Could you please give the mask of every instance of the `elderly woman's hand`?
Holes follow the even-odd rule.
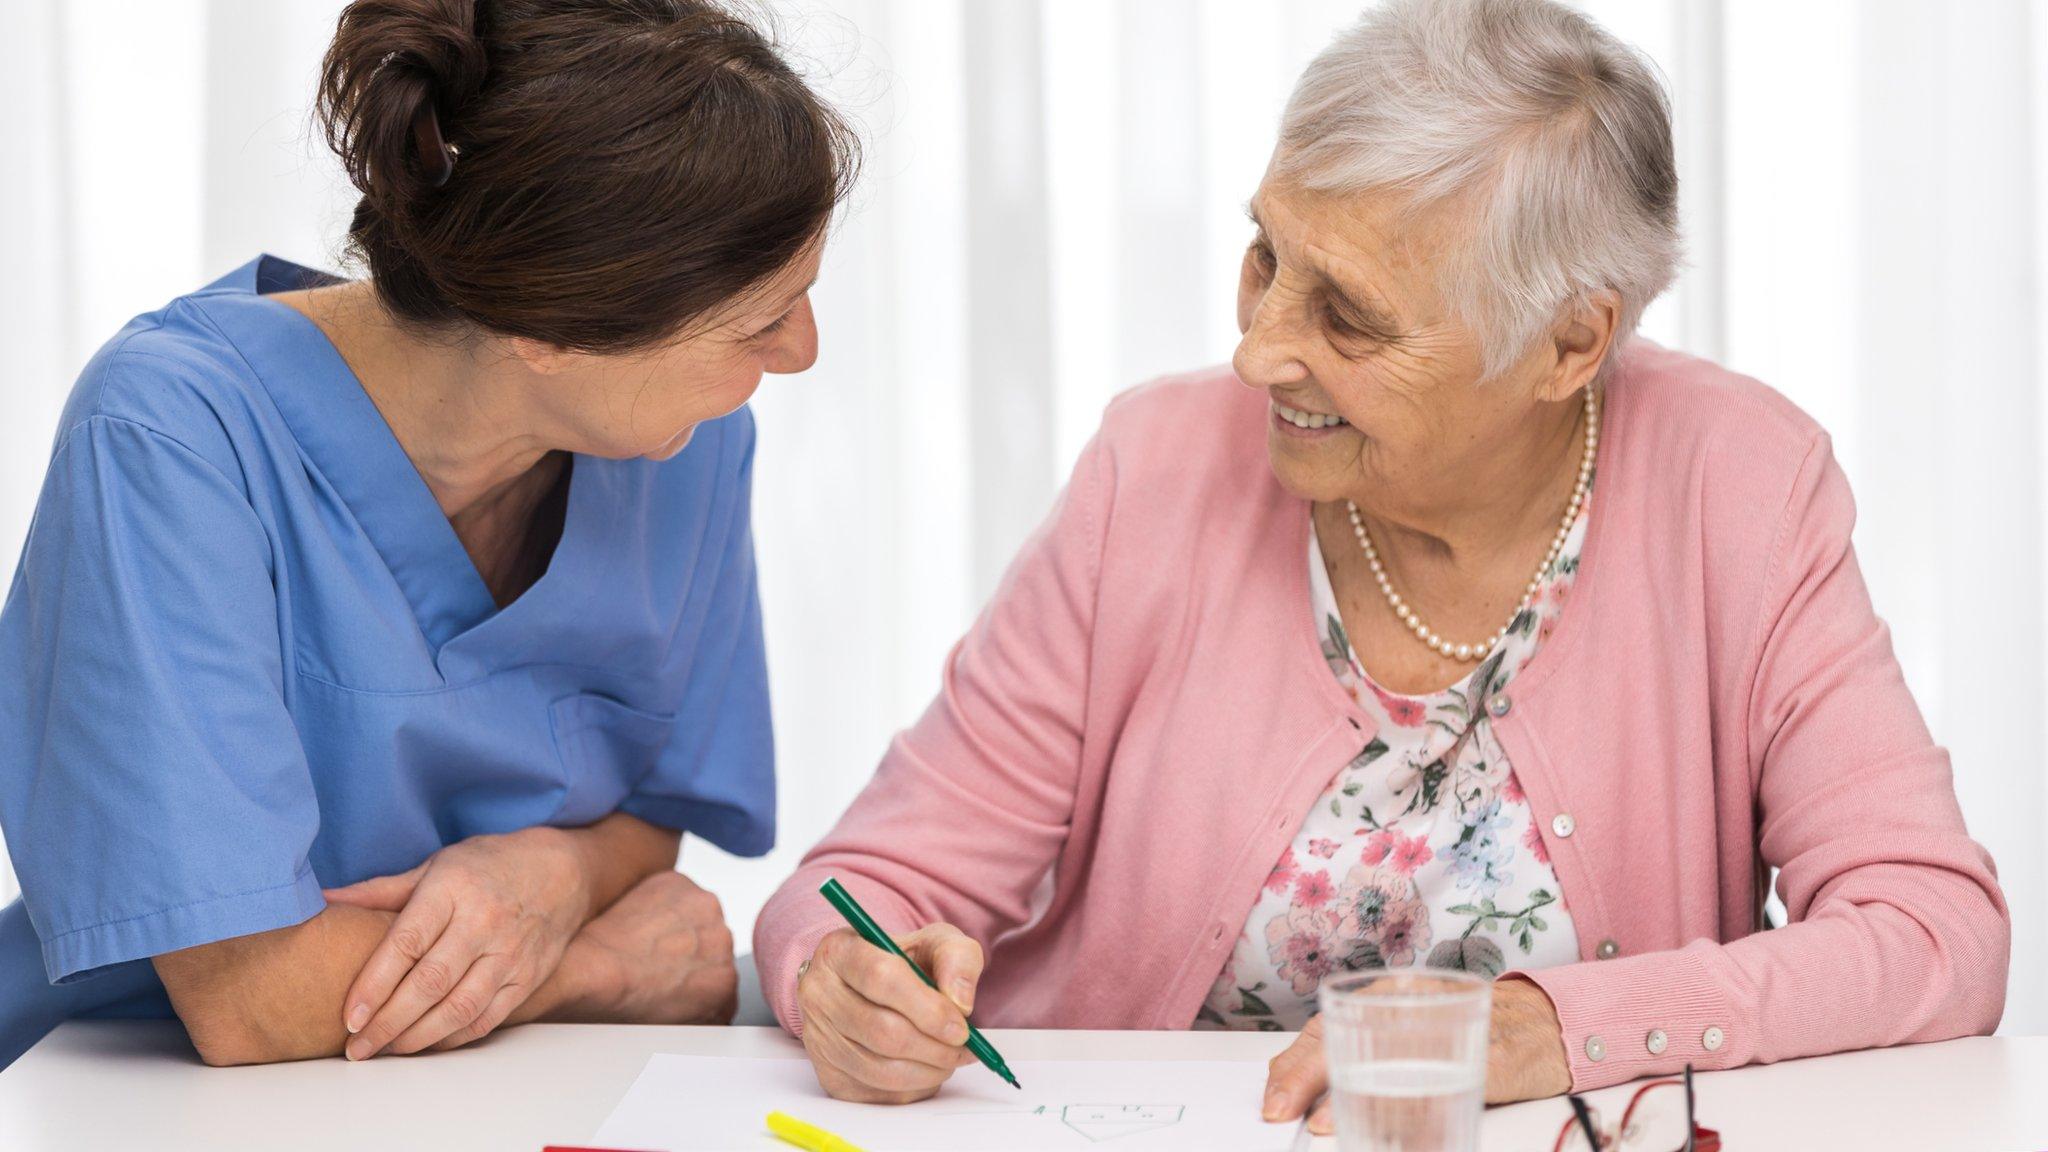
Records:
[[[954,1070],[975,1058],[963,1047],[968,1038],[968,1018],[983,965],[982,947],[952,925],[932,924],[897,940],[898,946],[932,977],[944,994],[925,985],[901,959],[865,942],[851,929],[836,930],[821,941],[798,982],[798,997],[804,1019],[803,1042],[822,1087],[834,1098],[867,1103],[907,1103],[933,1096]]]
[[[360,1060],[385,1052],[411,1053],[434,1047],[455,1034],[483,1035],[501,1023],[554,972],[590,910],[581,856],[567,832],[538,826],[506,835],[474,837],[444,848],[413,870],[327,891],[328,901],[398,913],[379,946],[373,951],[344,998],[344,1023],[351,1035],[343,1051],[349,1059]]]
[[[1523,980],[1503,980],[1494,984],[1486,1090],[1486,1102],[1494,1104],[1555,1096],[1570,1090],[1570,1076],[1559,1022],[1549,998],[1535,985]],[[1323,1020],[1312,1017],[1291,1045],[1271,1061],[1262,1115],[1271,1122],[1297,1119],[1313,1105],[1308,1127],[1313,1134],[1326,1135],[1334,1131],[1330,1103],[1325,1097],[1329,1077],[1323,1049]]]

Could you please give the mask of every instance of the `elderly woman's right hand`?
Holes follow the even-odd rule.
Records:
[[[900,948],[931,976],[944,993],[927,986],[901,959],[867,943],[850,929],[839,929],[821,940],[798,981],[798,999],[804,1022],[802,1039],[822,1087],[834,1098],[867,1103],[907,1103],[931,1097],[956,1068],[975,1059],[964,1047],[977,983],[984,964],[980,945],[949,924],[932,924],[896,940]]]

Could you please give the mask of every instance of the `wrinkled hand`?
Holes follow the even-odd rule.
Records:
[[[1536,984],[1520,978],[1497,981],[1493,990],[1486,1097],[1488,1103],[1495,1104],[1559,1096],[1571,1089],[1571,1075],[1559,1019],[1550,998]]]
[[[1494,1104],[1555,1096],[1570,1090],[1570,1076],[1559,1022],[1549,998],[1536,985],[1524,980],[1501,980],[1493,988],[1485,1101]],[[1328,1072],[1323,1047],[1323,1019],[1318,1016],[1311,1018],[1292,1044],[1271,1061],[1262,1115],[1270,1122],[1295,1120],[1314,1104],[1307,1126],[1313,1135],[1333,1133],[1331,1105],[1327,1098]]]
[[[646,877],[592,921],[573,940],[564,966],[589,974],[583,980],[596,988],[552,1017],[588,1022],[675,1024],[729,1024],[737,1008],[737,980],[732,939],[717,898],[682,874],[670,871]]]
[[[975,1058],[963,1047],[968,1038],[968,1020],[984,960],[980,945],[949,924],[932,924],[895,941],[945,992],[928,987],[901,959],[866,942],[851,929],[839,929],[820,941],[796,989],[804,1023],[803,1042],[821,1086],[833,1097],[854,1102],[901,1104],[932,1097],[954,1070]]]
[[[493,1031],[553,973],[590,909],[581,860],[565,833],[553,828],[533,828],[501,836],[478,836],[444,848],[413,870],[327,891],[328,901],[398,913],[384,938],[368,958],[343,1001],[344,1025],[351,1034],[343,1053],[356,1061],[386,1052],[401,1054],[467,1042]]]

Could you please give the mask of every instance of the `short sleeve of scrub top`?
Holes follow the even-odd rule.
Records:
[[[168,1012],[147,957],[298,923],[322,910],[321,888],[408,869],[449,842],[543,824],[578,825],[621,810],[748,855],[773,842],[774,784],[764,649],[749,519],[754,423],[745,410],[699,426],[684,451],[666,462],[574,458],[562,538],[543,578],[510,606],[497,607],[433,497],[332,344],[306,318],[263,294],[322,282],[318,274],[267,257],[128,326],[86,369],[68,405],[18,572],[0,618],[0,822],[24,895],[0,914],[0,1066],[17,1052],[25,1031],[142,995],[149,1015]]]

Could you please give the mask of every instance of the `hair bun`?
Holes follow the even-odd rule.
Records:
[[[327,134],[361,193],[349,229],[349,253],[367,267],[376,295],[392,317],[425,328],[471,329],[599,354],[665,345],[728,304],[768,305],[750,294],[813,253],[859,167],[857,135],[782,57],[770,35],[735,13],[742,0],[355,0],[347,5],[323,68],[319,102]],[[462,152],[445,187],[433,186],[449,166],[437,134]]]
[[[447,177],[447,158],[420,154],[435,137],[452,143],[459,135],[459,110],[481,91],[487,71],[487,54],[476,27],[475,0],[353,0],[342,12],[334,40],[323,63],[317,107],[326,137],[355,185],[386,219],[409,221],[420,200]],[[414,131],[423,109],[432,108],[433,132]]]

